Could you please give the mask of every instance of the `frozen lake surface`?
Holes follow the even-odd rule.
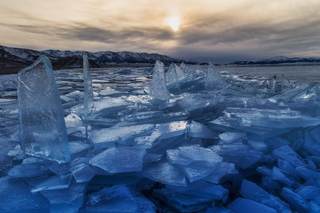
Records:
[[[245,77],[249,77],[249,76],[253,78],[261,77],[272,78],[272,76],[276,75],[280,76],[278,77],[285,75],[286,79],[293,80],[311,82],[319,82],[320,80],[320,65],[300,66],[301,65],[284,66],[259,66],[237,67],[239,66],[231,67],[221,67],[221,70],[223,70],[231,72],[231,73]]]
[[[42,158],[23,152],[24,148],[20,141],[16,86],[16,75],[0,76],[0,198],[0,212],[167,212],[228,212],[232,213],[265,212],[320,212],[320,204],[320,66],[242,67],[218,67],[212,70],[204,66],[178,66],[169,68],[165,73],[153,71],[152,67],[95,69],[91,71],[94,98],[92,113],[83,119],[83,105],[84,91],[83,74],[81,69],[55,71],[55,77],[63,107],[71,157],[70,161],[60,164],[51,159]],[[45,142],[46,137],[40,134]]]

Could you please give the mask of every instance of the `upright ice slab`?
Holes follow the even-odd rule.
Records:
[[[153,69],[152,80],[151,79],[150,89],[150,93],[153,98],[157,100],[167,101],[170,97],[170,95],[166,85],[166,82],[164,69],[164,65],[162,62],[158,61],[157,61]]]
[[[83,54],[83,72],[84,90],[84,108],[85,116],[86,118],[91,111],[93,106],[93,92],[91,75],[89,69],[89,65],[88,56],[85,52],[85,54]]]
[[[18,77],[18,98],[19,108],[20,130],[21,141],[23,145],[26,154],[53,160],[59,162],[65,162],[69,160],[70,156],[66,128],[64,118],[64,114],[56,84],[51,64],[48,58],[44,56],[40,56],[40,58],[32,65],[19,72]]]
[[[167,84],[172,84],[181,80],[184,78],[184,74],[182,69],[178,66],[175,64],[171,64],[169,67],[167,72],[166,73],[166,80]]]
[[[219,72],[216,71],[213,64],[209,64],[209,66],[206,72],[205,83],[205,87],[208,89],[220,89],[224,87],[225,86],[225,82],[222,78]]]

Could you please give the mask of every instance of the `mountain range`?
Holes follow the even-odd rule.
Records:
[[[50,50],[39,51],[30,49],[9,47],[0,45],[0,74],[16,73],[21,69],[31,64],[41,55],[46,55],[52,62],[54,69],[59,69],[78,68],[82,67],[82,57],[83,51],[72,51]],[[195,62],[174,58],[164,55],[153,53],[143,53],[123,51],[124,52],[101,51],[99,52],[87,52],[90,64],[91,67],[100,68],[114,66],[137,66],[154,64],[157,59],[167,64],[174,63],[180,63],[195,64]],[[283,65],[320,64],[320,57],[292,57],[278,56],[273,58],[251,61],[247,60],[233,62],[227,65],[245,66],[256,65]]]
[[[0,46],[0,74],[9,73],[16,73],[21,69],[31,64],[41,55],[46,55],[51,61],[53,65],[54,69],[58,69],[77,68],[82,67],[82,51],[72,51],[50,50],[40,51],[28,49],[20,48],[16,48],[4,46]],[[140,64],[153,64],[156,60],[160,60],[166,64],[173,63],[191,63],[184,60],[174,58],[164,55],[153,53],[147,53],[128,52],[126,51],[122,52],[102,51],[99,52],[87,52],[90,64],[91,67],[98,68],[114,66],[129,65],[136,66]]]
[[[320,57],[294,57],[276,56],[278,57],[273,57],[271,58],[253,61],[237,61],[230,64],[235,65],[283,65],[290,64],[292,65],[297,64],[295,65],[304,64],[320,64]]]

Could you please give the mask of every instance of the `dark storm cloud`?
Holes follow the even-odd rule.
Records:
[[[81,40],[85,40],[89,41],[92,40],[100,42],[112,42],[124,40],[130,41],[131,40],[146,40],[144,39],[151,40],[159,40],[159,41],[171,39],[173,38],[173,33],[168,30],[164,30],[160,28],[128,28],[117,30],[112,30],[104,29],[96,27],[83,25],[78,25],[80,26],[73,27],[63,31],[60,31],[60,35],[71,39],[76,38]]]
[[[86,41],[105,42],[120,42],[133,40],[152,40],[159,41],[172,39],[174,35],[171,31],[158,28],[128,28],[117,30],[110,30],[98,27],[82,24],[67,25],[63,26],[47,25],[40,26],[36,25],[8,25],[0,22],[0,25],[9,27],[25,32],[48,35],[55,35],[65,39],[73,40],[74,39]]]

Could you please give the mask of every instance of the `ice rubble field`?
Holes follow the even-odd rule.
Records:
[[[166,70],[159,61],[153,68],[118,68],[90,71],[86,62],[83,70],[71,70],[52,73],[49,62],[45,59],[40,60],[19,74],[19,84],[14,76],[2,76],[0,82],[0,144],[0,212],[110,212],[114,213],[131,212],[190,212],[225,213],[320,212],[320,134],[319,103],[320,85],[315,83],[304,84],[285,80],[243,79],[225,73],[221,75],[218,68],[203,66],[172,65]],[[16,101],[16,90],[19,86],[19,102]]]

